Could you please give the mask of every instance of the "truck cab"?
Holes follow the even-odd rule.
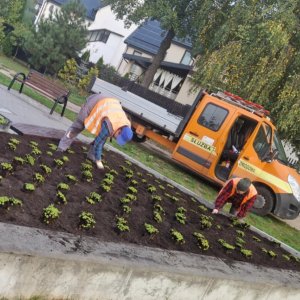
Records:
[[[271,212],[284,219],[295,219],[300,213],[300,177],[296,170],[289,166],[282,144],[275,127],[268,116],[268,112],[261,106],[242,99],[231,93],[210,94],[203,93],[182,131],[172,154],[173,159],[212,181],[222,185],[230,178],[239,177],[248,177],[254,184],[259,194],[252,210],[261,215],[265,215]]]

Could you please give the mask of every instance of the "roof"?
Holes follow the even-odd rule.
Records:
[[[163,61],[160,66],[160,67],[178,75],[184,77],[191,71],[192,67],[192,66],[181,64]],[[124,59],[127,59],[133,61],[139,65],[144,68],[148,68],[151,63],[150,59],[145,57],[136,55],[124,53],[123,55]]]
[[[87,14],[87,18],[93,20],[95,19],[95,16],[98,9],[105,6],[101,0],[80,0],[80,1],[84,6],[86,8]],[[50,1],[60,6],[65,4],[69,2],[71,0],[52,0]]]
[[[125,43],[136,48],[145,52],[153,55],[157,54],[159,48],[167,32],[160,27],[160,22],[156,20],[149,20],[140,25],[127,39],[126,37]],[[175,37],[172,42],[173,43],[181,46],[189,50],[192,48],[192,44],[189,38],[181,39]]]

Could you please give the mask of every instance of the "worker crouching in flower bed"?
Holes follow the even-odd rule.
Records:
[[[227,203],[231,203],[230,214],[231,214],[239,218],[244,218],[253,205],[256,199],[257,195],[257,191],[249,178],[235,178],[230,180],[229,180],[221,190],[218,195],[215,201],[215,206],[212,212],[213,214],[217,214],[223,207]]]
[[[133,133],[131,129],[131,124],[122,108],[120,102],[116,99],[96,94],[88,97],[86,103],[81,108],[76,119],[69,129],[66,132],[60,141],[58,147],[58,151],[64,151],[68,149],[79,133],[86,129],[93,134],[97,135],[88,152],[88,158],[94,161],[99,169],[104,169],[103,165],[101,161],[102,150],[107,138],[115,138],[117,143],[122,146],[124,145],[132,139]]]

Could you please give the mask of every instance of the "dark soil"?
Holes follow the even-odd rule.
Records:
[[[87,145],[77,142],[72,145],[73,153],[61,153],[50,150],[49,142],[57,145],[57,140],[26,135],[22,136],[11,135],[6,133],[0,133],[0,163],[7,162],[12,163],[14,171],[8,172],[0,167],[0,174],[3,178],[0,182],[0,197],[4,196],[17,198],[23,202],[23,206],[13,205],[0,205],[0,220],[3,222],[58,231],[63,231],[78,235],[85,235],[92,236],[104,241],[128,243],[214,256],[229,261],[244,261],[254,264],[277,268],[291,269],[300,271],[300,263],[292,257],[279,246],[259,236],[248,229],[244,229],[232,224],[231,220],[221,215],[211,215],[210,210],[203,211],[195,199],[163,181],[156,178],[151,174],[137,166],[132,164],[119,155],[110,151],[104,153],[105,171],[100,171],[92,164],[93,182],[88,182],[82,178],[81,163],[86,161],[86,151]],[[128,205],[133,210],[128,214],[124,213],[120,199],[126,195],[132,180],[137,180],[137,200],[131,201]],[[33,166],[26,162],[22,165],[15,162],[14,157],[24,157],[32,152],[31,140],[36,142],[43,155],[33,155],[36,159]],[[43,219],[43,209],[53,203],[61,212],[60,216],[46,225]],[[80,225],[79,214],[84,211],[92,213],[96,221],[95,227],[90,229],[83,229]],[[70,189],[64,193],[67,199],[67,204],[61,204],[57,197],[57,185],[62,182],[69,183]],[[101,186],[105,175],[112,170],[118,171],[118,175],[114,175],[111,191],[105,192]],[[240,251],[240,247],[236,245],[236,238],[240,235],[237,230],[244,231],[243,248],[252,251],[252,258],[246,258]],[[193,235],[194,231],[204,235],[209,242],[209,248],[206,252],[198,247],[197,240]],[[120,232],[116,227],[116,217],[124,217],[128,222],[130,232]],[[161,214],[163,221],[159,224],[153,219],[154,203],[160,204],[165,213]],[[179,207],[184,207],[186,211],[186,224],[181,224],[176,220],[175,215]],[[102,195],[102,201],[95,204],[87,203],[86,198],[92,192],[96,192]],[[213,218],[211,228],[201,229],[200,215],[205,215]],[[170,229],[175,229],[183,235],[185,243],[181,244],[175,242],[170,233]],[[144,223],[152,224],[160,231],[156,235],[150,235],[145,229]],[[231,245],[235,245],[235,249],[227,252],[217,240],[222,239]],[[61,168],[56,166],[54,159],[61,158],[66,155],[69,159]],[[19,139],[20,143],[14,152],[8,145],[11,138]],[[37,188],[32,192],[25,192],[23,188],[24,183],[34,183]],[[45,176],[45,183],[35,183],[33,177],[38,172]],[[52,169],[51,175],[46,175],[40,166],[43,163]],[[72,183],[66,177],[67,173],[77,177],[78,183]],[[263,252],[263,248],[268,251],[272,250],[277,255],[274,259],[267,253]],[[149,185],[156,187],[156,191],[151,194],[148,190]],[[152,199],[153,194],[159,196],[163,199],[157,202]],[[134,175],[131,179],[125,176],[132,170]],[[253,237],[258,237],[261,241],[256,241]],[[283,255],[289,256],[289,262]]]

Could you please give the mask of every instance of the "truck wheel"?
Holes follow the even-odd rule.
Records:
[[[134,131],[132,139],[134,142],[142,143],[146,141],[146,136],[143,136],[137,135]]]
[[[268,214],[273,210],[274,204],[274,198],[271,192],[266,188],[262,186],[257,186],[259,187],[256,187],[258,193],[257,198],[252,208],[251,207],[251,212],[253,212],[258,215],[263,216],[267,215]]]

